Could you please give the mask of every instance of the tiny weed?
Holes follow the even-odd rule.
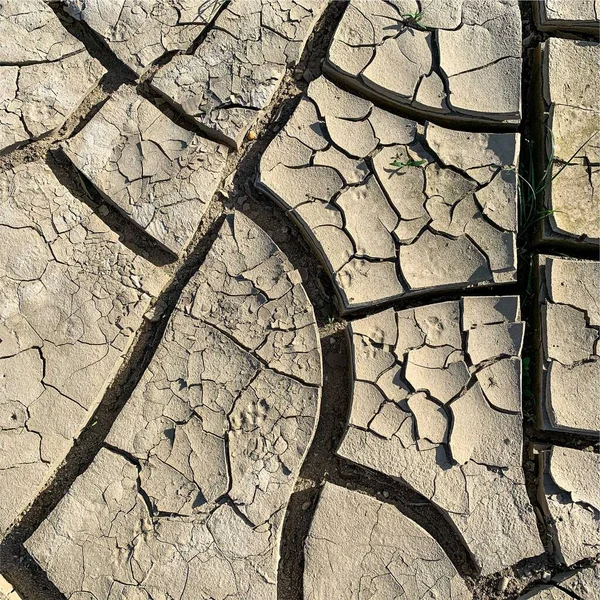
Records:
[[[395,160],[390,163],[390,165],[399,169],[406,167],[416,167],[421,166],[427,162],[426,160],[416,160],[410,159],[406,161],[401,161],[399,155],[396,155]]]
[[[391,25],[385,29],[395,29],[401,32],[408,30],[411,28],[419,30],[425,30],[425,27],[421,23],[424,15],[423,11],[414,11],[416,12],[402,14],[397,18],[386,15],[374,15],[386,19],[394,20],[394,25]]]
[[[406,13],[401,15],[403,21],[406,26],[410,26],[418,28],[421,28],[421,22],[423,18],[423,11],[417,11],[413,13]]]

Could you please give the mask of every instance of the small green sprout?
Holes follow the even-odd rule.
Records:
[[[427,162],[426,160],[417,160],[409,159],[406,161],[401,161],[399,155],[396,155],[395,159],[390,165],[399,169],[406,167],[416,167],[421,166]]]
[[[417,11],[413,13],[406,13],[401,16],[406,26],[410,26],[418,28],[422,28],[421,24],[420,24],[424,16],[423,11]]]

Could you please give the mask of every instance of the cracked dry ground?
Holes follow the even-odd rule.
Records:
[[[595,0],[200,0],[0,0],[0,451],[0,600],[598,600],[600,596],[600,205],[599,3]]]

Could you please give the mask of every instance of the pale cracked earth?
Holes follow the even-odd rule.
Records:
[[[68,0],[0,0],[0,600],[598,600],[600,596],[600,152],[600,3],[596,0]]]

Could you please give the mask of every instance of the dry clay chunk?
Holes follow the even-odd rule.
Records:
[[[585,558],[594,558],[600,551],[600,455],[575,449],[556,446],[540,452],[540,470],[545,474],[540,479],[540,503],[547,519],[553,528],[555,552],[559,561],[570,566]]]
[[[336,31],[326,59],[325,70],[332,77],[372,98],[419,115],[434,118],[443,122],[514,127],[519,122],[521,114],[521,19],[517,0],[351,0]]]
[[[482,573],[489,574],[544,551],[537,530],[535,516],[527,495],[522,467],[521,352],[524,326],[520,319],[518,296],[486,297],[481,296],[394,312],[390,309],[352,322],[350,326],[353,386],[351,411],[347,430],[338,451],[339,455],[405,482],[427,498],[443,511],[461,536]]]
[[[66,31],[52,10],[41,0],[8,0],[0,3],[0,37],[3,41],[0,45],[0,151],[5,151],[25,142],[39,138],[60,128],[106,72],[99,62],[89,56],[82,43]]]
[[[533,4],[537,28],[543,31],[554,31],[559,30],[597,34],[600,26],[600,0],[536,0]]]
[[[597,436],[600,431],[600,405],[598,398],[600,375],[599,339],[600,335],[600,263],[596,261],[576,260],[541,255],[538,259],[540,280],[541,352],[538,359],[540,372],[539,406],[540,426],[545,429],[576,432]]]
[[[304,600],[355,600],[361,598],[375,598],[401,600],[470,600],[472,596],[451,562],[437,542],[424,530],[392,506],[360,493],[327,483],[322,491],[305,545]]]
[[[311,82],[307,93],[283,130],[275,138],[261,159],[258,186],[291,213],[329,271],[343,312],[350,311],[418,292],[512,282],[516,277],[517,184],[515,171],[518,158],[518,135],[453,131],[427,122],[424,126],[374,107],[372,103],[342,90],[323,77]]]
[[[76,19],[83,21],[98,34],[119,59],[138,75],[142,75],[153,63],[167,52],[187,49],[213,19],[225,0],[122,0],[118,2],[111,0],[64,0],[65,10]]]
[[[543,94],[547,112],[546,161],[551,161],[552,179],[545,188],[546,208],[552,213],[544,221],[544,239],[580,243],[597,244],[600,239],[600,97],[600,44],[566,39],[551,38],[538,49],[542,54]]]
[[[101,109],[77,135],[63,144],[64,151],[77,168],[89,179],[107,200],[115,205],[136,224],[174,254],[180,255],[189,244],[218,185],[225,164],[227,153],[225,147],[205,139],[178,126],[148,101],[136,94],[133,88],[125,86],[115,93]]]
[[[168,100],[210,134],[237,148],[264,108],[270,103],[283,78],[287,67],[296,63],[317,20],[325,9],[328,0],[232,0],[216,20],[213,28],[194,54],[176,56],[152,78],[152,86]]]
[[[60,184],[48,167],[40,163],[31,163],[0,174],[0,535],[32,500],[53,470],[61,461],[100,400],[130,345],[153,296],[158,295],[166,278],[149,263],[126,248],[98,217]]]
[[[138,598],[275,600],[280,532],[287,503],[316,426],[320,400],[322,371],[319,339],[314,314],[296,271],[264,232],[240,213],[226,220],[206,260],[184,289],[153,359],[107,437],[108,448],[101,450],[91,465],[25,545],[65,597],[87,594],[97,600],[129,597],[127,590],[135,585]]]

